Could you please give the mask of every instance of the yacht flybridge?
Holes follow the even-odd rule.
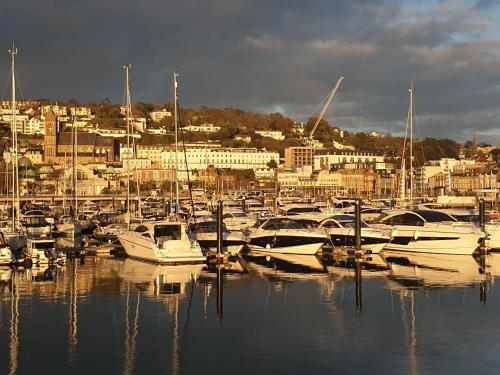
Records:
[[[473,226],[465,226],[448,215],[441,212],[429,210],[387,210],[382,213],[378,224],[371,225],[380,229],[392,229],[392,240],[385,246],[384,250],[401,251],[463,255],[470,255],[474,253],[480,244],[481,240],[487,235],[479,229]]]
[[[199,263],[205,262],[206,258],[202,253],[200,245],[195,241],[190,241],[186,232],[186,224],[179,222],[157,222],[153,223],[146,223],[138,225],[133,231],[126,231],[118,235],[118,239],[129,257],[162,264]]]

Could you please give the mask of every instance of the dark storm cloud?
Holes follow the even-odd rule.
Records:
[[[328,115],[329,122],[352,129],[403,132],[409,82],[414,80],[420,129],[423,136],[445,136],[462,140],[469,137],[473,127],[498,142],[500,64],[499,59],[500,38],[498,34],[495,1],[447,1],[425,2],[326,0],[288,0],[144,1],[90,0],[82,1],[54,0],[42,1],[4,0],[0,17],[0,45],[5,46],[5,54],[0,55],[1,78],[5,83],[9,65],[7,50],[12,39],[19,46],[18,69],[24,96],[101,101],[105,96],[121,103],[123,94],[123,64],[132,63],[132,94],[135,101],[166,102],[169,96],[172,70],[181,72],[179,92],[182,103],[188,106],[231,106],[260,111],[283,111],[299,120],[306,119],[342,74],[346,79]]]

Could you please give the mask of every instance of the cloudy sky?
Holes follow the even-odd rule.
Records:
[[[329,122],[346,129],[399,133],[404,131],[410,81],[414,81],[417,122],[421,136],[448,137],[462,141],[470,138],[475,127],[479,140],[500,143],[500,2],[495,0],[394,1],[390,0],[143,0],[2,0],[0,16],[0,46],[4,46],[0,58],[0,83],[5,87],[10,66],[7,50],[14,39],[19,50],[17,68],[23,98],[56,98],[100,101],[107,97],[116,102],[123,102],[123,64],[132,63],[131,80],[133,101],[164,103],[169,99],[172,71],[179,70],[179,97],[183,106],[230,106],[262,112],[283,112],[300,121],[312,114],[342,74],[345,80],[326,116]],[[3,96],[9,98],[8,89]]]

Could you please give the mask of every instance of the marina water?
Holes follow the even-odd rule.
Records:
[[[125,258],[90,257],[70,259],[62,266],[26,269],[1,269],[0,340],[0,367],[3,374],[90,374],[147,374],[151,373],[192,374],[202,372],[225,374],[251,374],[262,373],[285,374],[322,373],[419,374],[437,373],[444,374],[492,374],[500,372],[498,314],[500,310],[500,300],[496,283],[500,265],[500,255],[490,254],[481,260],[459,255],[459,265],[432,264],[432,260],[410,260],[414,265],[402,261],[389,268],[374,256],[364,259],[361,276],[357,285],[353,263],[333,257],[321,260],[308,256],[283,261],[268,257],[232,259],[223,272],[215,266],[198,265],[160,266]]]

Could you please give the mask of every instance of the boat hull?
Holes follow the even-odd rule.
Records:
[[[322,249],[323,243],[312,243],[293,246],[279,247],[264,247],[256,245],[251,244],[251,243],[247,245],[249,249],[253,252],[259,252],[273,254],[287,254],[310,255],[314,255]]]

